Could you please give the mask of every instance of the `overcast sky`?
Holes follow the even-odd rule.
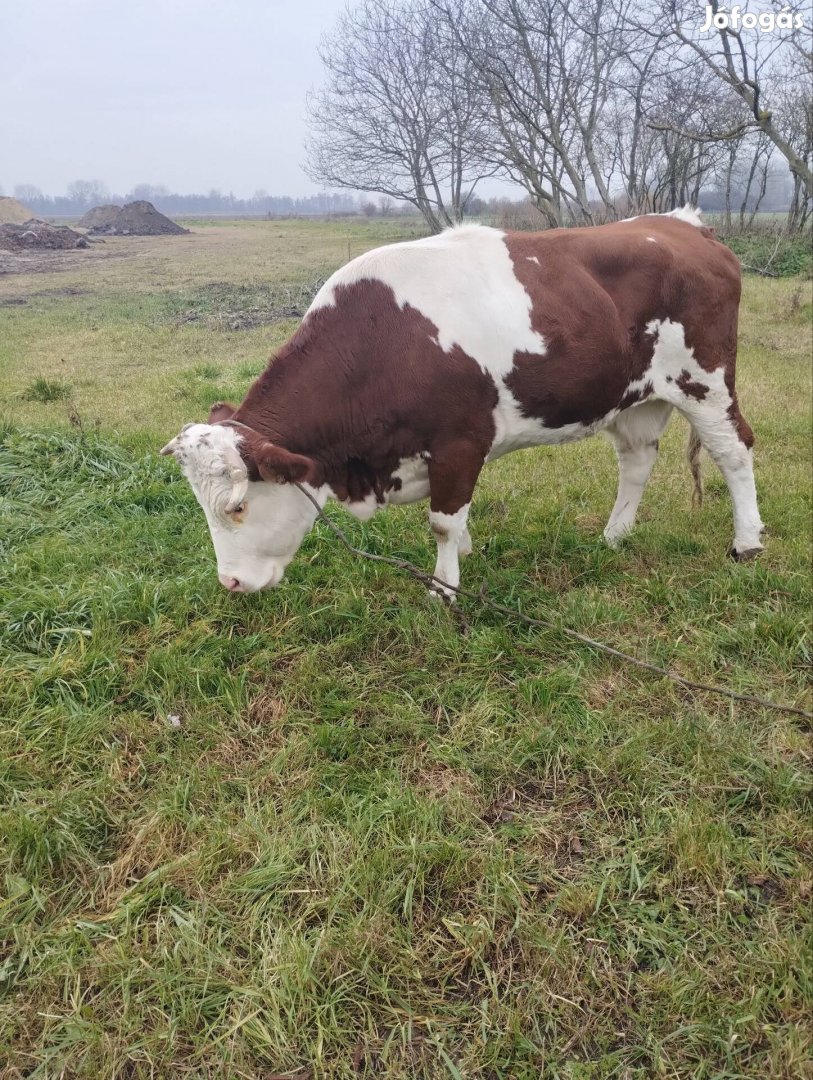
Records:
[[[164,184],[181,193],[220,188],[244,197],[263,187],[271,194],[307,194],[318,189],[302,173],[306,91],[321,80],[318,41],[333,25],[346,4],[341,0],[131,0],[31,0],[4,5],[2,59],[0,63],[0,185],[7,195],[17,183],[33,183],[52,195],[62,193],[72,179],[102,179],[113,192],[124,193],[138,183]]]

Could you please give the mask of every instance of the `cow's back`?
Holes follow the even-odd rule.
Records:
[[[672,218],[655,215],[595,228],[553,230],[536,234],[508,233],[480,226],[464,226],[435,236],[374,249],[342,267],[322,286],[298,331],[251,394],[250,406],[268,410],[268,425],[291,450],[396,461],[429,451],[440,440],[473,439],[490,457],[520,446],[568,441],[591,434],[636,399],[629,391],[644,378],[653,356],[654,338],[647,326],[667,320],[684,325],[688,342],[698,335],[717,344],[712,353],[731,355],[736,332],[739,273],[736,259],[706,229]]]

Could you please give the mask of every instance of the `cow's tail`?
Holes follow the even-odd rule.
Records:
[[[686,456],[693,481],[692,502],[692,507],[701,507],[703,502],[703,489],[700,465],[700,454],[702,446],[700,439],[694,427],[691,426],[686,452]]]

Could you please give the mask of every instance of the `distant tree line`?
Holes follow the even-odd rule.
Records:
[[[212,190],[205,194],[178,194],[161,185],[139,184],[124,195],[112,193],[101,180],[77,180],[68,184],[65,195],[47,195],[34,185],[25,183],[16,185],[12,194],[39,217],[65,217],[80,216],[95,206],[145,200],[150,202],[161,212],[170,216],[188,216],[212,214],[294,216],[358,213],[360,208],[357,197],[348,193],[327,193],[298,197],[270,195],[261,189],[249,198],[238,198],[233,194]]]
[[[782,206],[789,229],[802,228],[810,218],[813,195],[813,124],[811,18],[773,0],[758,0],[727,12],[714,0],[553,0],[363,0],[347,10],[321,45],[325,82],[309,99],[308,173],[317,183],[381,195],[416,208],[435,231],[470,214],[479,182],[495,175],[518,183],[546,224],[589,223],[700,200],[723,215],[727,224],[746,224],[762,208]]]

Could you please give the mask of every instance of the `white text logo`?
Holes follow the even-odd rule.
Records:
[[[763,32],[770,33],[777,29],[787,30],[804,28],[804,15],[793,12],[788,4],[778,12],[766,12],[756,13],[743,11],[740,5],[733,6],[730,11],[716,11],[708,4],[705,9],[705,21],[701,28],[701,32],[708,32],[712,27],[719,30],[758,29]]]

